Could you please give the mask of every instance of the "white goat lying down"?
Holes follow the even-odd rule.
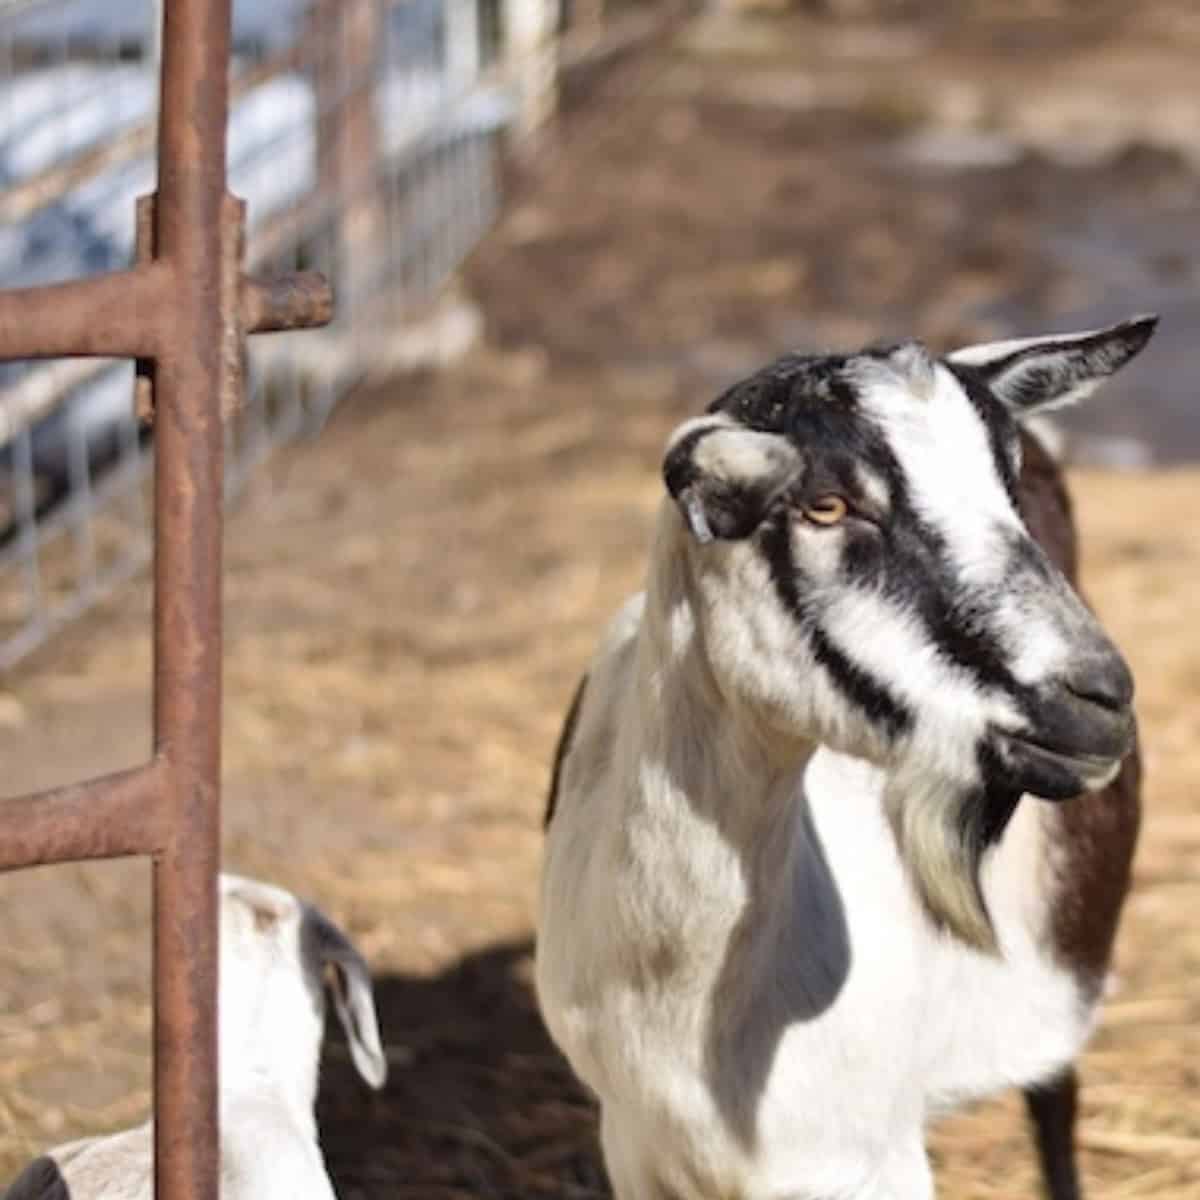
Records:
[[[1097,332],[976,346],[936,359],[917,342],[842,356],[788,356],[733,387],[671,437],[645,593],[623,607],[595,656],[565,723],[552,782],[537,959],[538,998],[553,1038],[600,1100],[603,1155],[619,1200],[921,1200],[934,1194],[923,1134],[928,1117],[1009,1084],[1024,1087],[1053,1200],[1075,1200],[1073,1061],[1089,1035],[1128,878],[1140,807],[1130,672],[1073,587],[1075,552],[1070,508],[1057,465],[1017,424],[1036,412],[1084,397],[1147,344],[1157,320],[1143,317]]]
[[[368,966],[344,933],[319,911],[279,888],[229,875],[220,876],[220,956],[219,1037],[222,1200],[331,1200],[335,1197],[318,1143],[314,1109],[325,1008],[323,976],[332,967],[334,1001],[358,1072],[373,1089],[384,1084],[388,1066],[381,1046]],[[149,1122],[131,1131],[64,1144],[33,1162],[11,1186],[5,1200],[153,1200],[153,1130]]]

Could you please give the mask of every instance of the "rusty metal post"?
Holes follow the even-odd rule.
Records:
[[[0,293],[0,358],[71,355],[136,357],[139,361],[138,397],[143,417],[156,423],[154,674],[154,759],[134,770],[0,803],[0,871],[53,862],[139,855],[154,857],[154,971],[155,1187],[158,1200],[217,1200],[219,1174],[217,1080],[217,878],[220,830],[222,419],[238,405],[245,333],[322,325],[332,316],[332,297],[324,280],[310,272],[267,282],[242,275],[244,205],[226,192],[225,144],[230,30],[230,0],[169,0],[164,16],[159,139],[159,192],[139,205],[138,265],[127,271],[47,287]]]
[[[221,400],[230,387],[221,301],[230,17],[230,0],[169,0],[164,15],[155,254],[171,268],[176,290],[173,336],[154,363],[155,477],[154,745],[169,765],[163,798],[166,837],[154,864],[154,1062],[156,1195],[163,1200],[214,1200],[218,1193],[217,898],[221,705],[221,554],[223,451]]]

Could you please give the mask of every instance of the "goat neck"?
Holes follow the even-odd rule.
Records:
[[[673,509],[665,505],[659,521],[636,660],[636,705],[624,736],[636,739],[636,752],[625,761],[639,763],[643,779],[626,793],[660,803],[686,804],[695,816],[714,823],[726,839],[744,848],[755,839],[776,834],[793,816],[798,779],[817,745],[763,721],[764,713],[744,698],[723,690],[711,668],[697,609],[700,602],[686,562],[690,550],[683,527]]]

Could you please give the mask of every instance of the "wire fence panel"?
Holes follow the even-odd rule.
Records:
[[[227,493],[236,493],[261,461],[279,444],[319,429],[336,401],[368,364],[395,351],[392,339],[439,293],[494,220],[499,206],[500,142],[544,118],[553,84],[554,4],[549,0],[235,0],[231,36],[231,85],[227,149],[230,189],[247,200],[246,265],[257,275],[319,270],[335,284],[340,303],[335,327],[314,339],[282,335],[248,351],[246,401],[226,422]],[[155,190],[160,8],[153,0],[0,0],[0,286],[33,287],[127,268],[136,256],[135,198]],[[10,666],[145,564],[150,554],[148,507],[154,432],[130,412],[133,364],[109,358],[0,363],[0,671]]]
[[[140,50],[155,34],[157,15],[150,0],[131,0],[108,13],[93,0],[54,3],[22,0],[0,6],[0,283],[7,287],[33,287],[125,268],[131,263],[134,206],[120,192],[140,154],[143,168],[133,187],[153,191],[153,169],[144,167],[155,137],[158,84],[154,65]],[[143,438],[131,409],[132,365],[92,359],[0,364],[0,666],[16,660],[146,561],[149,551],[141,493]]]

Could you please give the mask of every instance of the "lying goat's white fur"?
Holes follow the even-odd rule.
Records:
[[[334,1193],[319,1146],[314,1110],[325,1009],[323,977],[332,968],[334,1000],[357,1070],[373,1089],[383,1086],[388,1066],[381,1046],[368,966],[343,932],[319,911],[277,887],[225,874],[220,878],[220,1107],[221,1139],[220,1192],[222,1200],[333,1200]],[[150,1122],[129,1131],[73,1142],[53,1149],[30,1165],[6,1193],[6,1200],[153,1200],[153,1129]]]

